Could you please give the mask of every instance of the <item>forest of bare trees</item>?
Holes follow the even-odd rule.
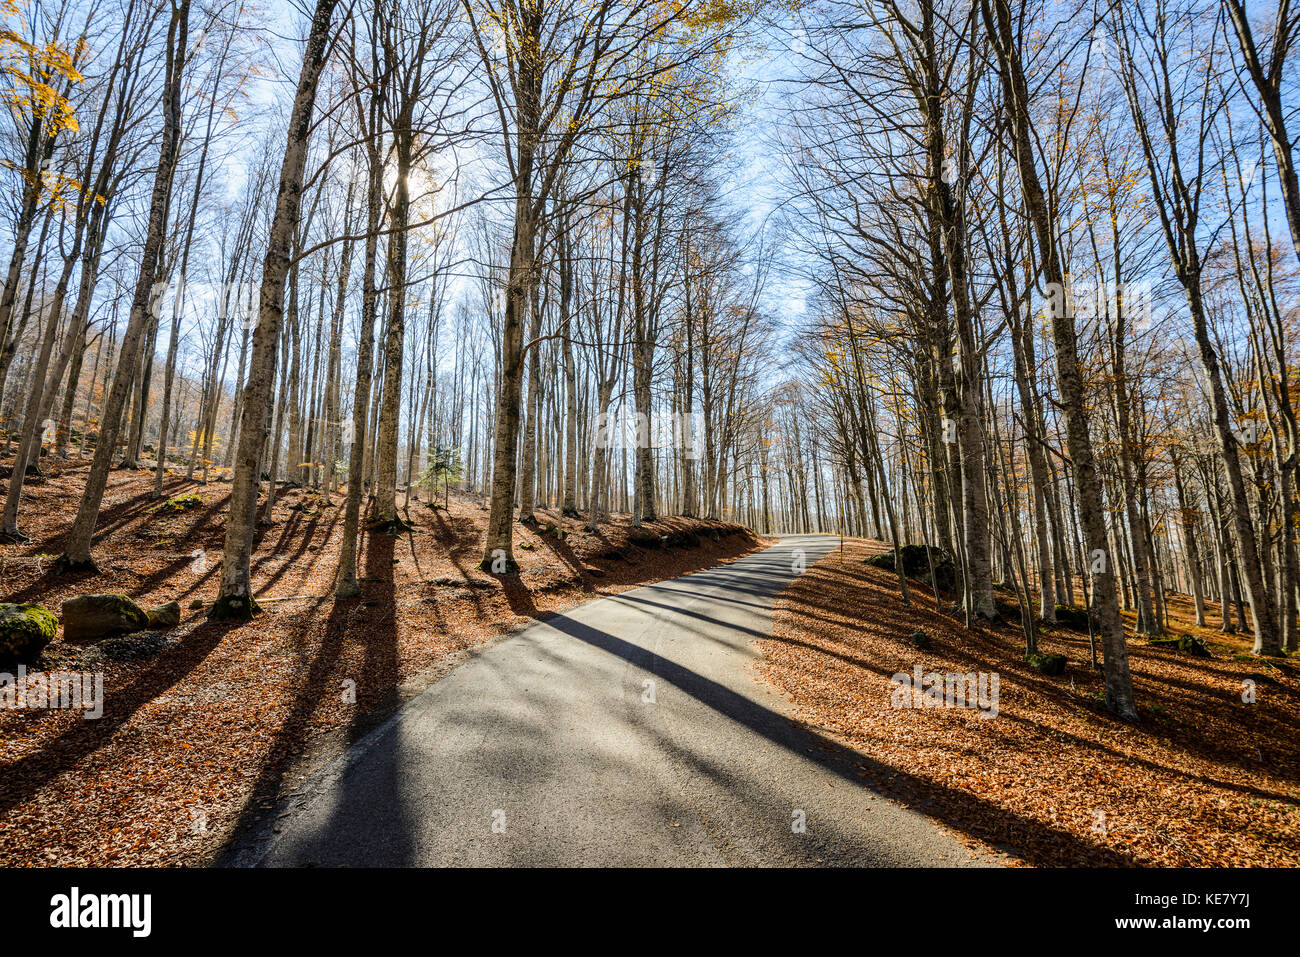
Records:
[[[1000,0],[675,0],[328,0],[264,7],[235,0],[5,0],[0,48],[6,270],[0,300],[0,423],[11,462],[0,534],[24,541],[24,484],[54,458],[88,465],[59,569],[93,572],[101,501],[112,469],[149,469],[160,497],[167,473],[231,487],[216,618],[255,614],[249,559],[279,491],[308,487],[345,504],[335,594],[358,595],[358,534],[401,534],[413,505],[462,494],[487,510],[482,570],[512,574],[516,528],[545,506],[597,529],[607,512],[728,519],[768,533],[821,532],[929,547],[930,561],[952,563],[956,585],[941,610],[970,622],[1000,617],[1000,591],[1018,599],[1026,653],[1035,651],[1037,622],[1083,606],[1112,712],[1136,720],[1124,612],[1146,638],[1163,633],[1170,594],[1191,595],[1199,624],[1253,635],[1256,655],[1279,656],[1300,646],[1296,386],[1300,197],[1290,132],[1300,14],[1285,0],[1075,0],[1059,3]],[[753,151],[762,151],[769,190],[752,187]]]

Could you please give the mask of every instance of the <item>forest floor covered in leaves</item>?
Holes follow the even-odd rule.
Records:
[[[62,601],[79,594],[118,592],[147,607],[179,600],[184,614],[178,628],[78,644],[58,638],[44,650],[42,668],[103,673],[103,717],[87,721],[80,711],[0,710],[0,866],[201,864],[211,862],[234,833],[263,814],[311,768],[363,735],[400,704],[502,633],[587,600],[726,562],[764,546],[749,530],[723,523],[676,518],[634,529],[628,516],[615,516],[594,535],[584,532],[580,521],[540,510],[538,527],[515,526],[518,576],[496,577],[478,570],[487,513],[480,500],[451,496],[450,510],[411,503],[412,531],[397,537],[365,535],[360,553],[363,598],[335,601],[331,592],[342,528],[342,500],[295,489],[278,492],[271,525],[264,527],[253,558],[253,584],[264,613],[244,625],[208,623],[205,608],[216,596],[230,486],[216,482],[203,486],[170,476],[163,500],[151,500],[152,473],[115,470],[106,491],[93,550],[101,574],[59,578],[50,571],[78,505],[86,464],[53,465],[47,478],[27,481],[21,523],[32,542],[0,547],[0,601],[43,604],[57,614]],[[162,504],[185,495],[199,496],[182,510]]]
[[[1142,723],[1131,727],[1106,713],[1102,677],[1092,668],[1088,633],[1054,626],[1040,636],[1040,652],[1067,655],[1065,673],[1049,678],[1026,663],[1020,624],[1008,622],[967,631],[961,619],[937,613],[931,590],[912,581],[912,606],[902,606],[896,575],[864,563],[882,544],[848,539],[844,545],[804,572],[776,601],[773,639],[760,642],[762,676],[791,698],[802,720],[858,752],[863,782],[941,819],[970,838],[1006,847],[1031,865],[1230,866],[1300,866],[1300,660],[1253,658],[1248,639],[1195,626],[1189,598],[1170,596],[1172,633],[1201,636],[1213,655],[1207,660],[1131,637],[1128,651]],[[978,709],[894,707],[892,675],[913,673],[918,663],[925,672],[999,674],[998,716],[983,719]],[[928,649],[911,637],[919,630],[930,640]],[[1253,682],[1254,704],[1242,698]],[[998,596],[1014,610],[1014,598]]]

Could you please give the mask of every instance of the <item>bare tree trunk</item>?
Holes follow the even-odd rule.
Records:
[[[62,571],[95,568],[90,549],[93,534],[138,360],[142,340],[151,317],[152,294],[167,223],[171,185],[178,159],[181,130],[181,94],[188,41],[189,0],[180,0],[172,9],[167,38],[164,126],[159,162],[155,176],[146,235],[130,315],[119,353],[117,368],[101,420],[100,434],[77,514],[66,539],[59,566]]]
[[[387,264],[389,307],[384,353],[384,385],[378,420],[377,470],[375,480],[375,529],[389,534],[395,534],[403,530],[397,514],[396,481],[398,454],[398,435],[404,349],[407,254],[407,229],[410,211],[409,180],[410,162],[410,129],[398,132],[396,149],[397,165],[395,196],[391,209]]]
[[[1080,521],[1092,561],[1093,606],[1103,649],[1107,707],[1120,718],[1135,722],[1139,720],[1128,663],[1126,641],[1118,604],[1113,560],[1109,551],[1102,496],[1095,465],[1075,336],[1074,319],[1069,302],[1052,219],[1039,179],[1031,130],[1028,94],[1007,0],[981,0],[982,13],[989,38],[997,56],[1005,108],[1011,127],[1015,157],[1025,202],[1038,244],[1038,253],[1048,288],[1060,296],[1059,308],[1053,309],[1051,319],[1058,387],[1066,422],[1067,439],[1079,502]]]
[[[367,228],[363,258],[361,324],[352,415],[352,436],[344,511],[344,521],[335,589],[336,598],[359,597],[361,591],[356,574],[357,542],[359,528],[369,407],[371,402],[374,338],[377,310],[376,272],[377,236],[381,218],[382,179],[383,173],[375,129],[379,112],[378,105],[371,101],[367,146],[369,155],[367,195]]]
[[[219,595],[210,612],[212,618],[249,618],[258,610],[252,594],[250,571],[259,470],[284,305],[284,285],[291,263],[291,247],[300,211],[303,178],[318,81],[325,60],[330,22],[337,0],[317,0],[307,41],[290,119],[274,215],[269,230],[268,249],[263,269],[258,324],[254,332],[248,383],[244,390],[238,453],[235,462]]]

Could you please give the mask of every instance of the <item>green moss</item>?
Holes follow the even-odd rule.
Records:
[[[148,622],[147,615],[144,610],[126,595],[114,593],[98,596],[106,600],[105,605],[115,613],[120,615],[125,619],[137,624],[140,629],[146,627]]]
[[[34,604],[22,604],[0,603],[0,659],[12,658],[26,661],[35,657],[57,635],[58,621],[54,614],[42,606]]]
[[[1064,604],[1056,604],[1054,608],[1055,617],[1058,624],[1066,628],[1082,632],[1087,632],[1089,625],[1089,616],[1087,610]]]
[[[204,504],[202,498],[196,494],[189,493],[174,497],[161,504],[157,509],[175,512],[182,512],[199,508]]]
[[[48,641],[53,639],[57,632],[58,623],[55,615],[43,606],[35,604],[0,604],[0,627],[7,631],[21,631],[43,637]]]
[[[1064,671],[1068,660],[1064,655],[1054,654],[1034,654],[1026,655],[1027,662],[1035,669],[1047,676],[1060,676]]]
[[[1212,659],[1213,655],[1201,637],[1188,635],[1177,637],[1152,639],[1149,644],[1156,647],[1161,647],[1185,653],[1195,657]]]

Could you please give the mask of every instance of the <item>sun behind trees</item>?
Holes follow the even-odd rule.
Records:
[[[22,543],[24,489],[55,464],[85,471],[78,509],[61,544],[60,570],[93,578],[113,469],[149,469],[160,501],[174,481],[231,483],[214,619],[246,620],[258,611],[257,559],[280,498],[293,488],[341,498],[341,539],[331,592],[340,601],[363,595],[374,543],[412,534],[411,510],[471,501],[486,514],[478,568],[505,581],[516,572],[519,528],[545,528],[547,508],[597,534],[611,512],[643,525],[673,514],[744,522],[760,532],[839,532],[889,543],[902,604],[928,601],[974,630],[1018,608],[1025,655],[1037,654],[1039,625],[1078,615],[1086,622],[1114,715],[1138,718],[1127,646],[1166,632],[1171,595],[1190,595],[1199,624],[1252,632],[1256,655],[1284,656],[1300,643],[1295,371],[1300,203],[1286,108],[1297,12],[1220,0],[1054,6],[993,0],[827,0],[815,3],[497,0],[319,0],[307,11],[251,8],[234,0],[0,4],[10,254],[0,302],[0,408],[12,461],[0,533]],[[909,582],[903,551],[924,556],[929,583]]]

